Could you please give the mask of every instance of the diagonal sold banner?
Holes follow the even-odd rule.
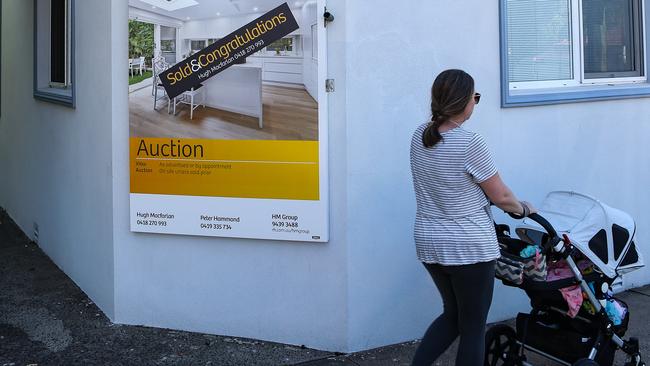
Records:
[[[198,52],[161,73],[160,79],[169,97],[173,98],[190,89],[197,86],[204,81],[233,65],[238,60],[246,57],[258,51],[299,28],[297,23],[286,2]]]

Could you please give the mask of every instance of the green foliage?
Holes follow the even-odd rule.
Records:
[[[133,58],[142,56],[146,57],[148,64],[153,56],[154,48],[154,25],[152,24],[141,22],[133,20],[129,20],[129,58]]]

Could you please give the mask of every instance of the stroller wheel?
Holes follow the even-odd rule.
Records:
[[[499,324],[489,328],[486,333],[485,340],[485,366],[517,366],[522,364],[518,355],[519,347],[516,341],[516,333],[512,328],[504,324]]]
[[[596,366],[600,365],[595,361],[587,358],[582,358],[584,359],[580,359],[574,363],[573,364],[572,366]]]
[[[625,364],[625,366],[646,366],[646,363],[642,361],[641,362],[641,358],[639,354],[635,354],[637,355],[632,355]]]

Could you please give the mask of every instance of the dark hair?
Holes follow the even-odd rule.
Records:
[[[431,89],[431,121],[424,131],[422,137],[422,141],[425,147],[432,147],[440,141],[442,137],[438,130],[440,126],[451,117],[461,114],[463,112],[470,100],[474,91],[474,80],[469,74],[461,70],[455,69],[451,69],[441,72],[436,78]]]

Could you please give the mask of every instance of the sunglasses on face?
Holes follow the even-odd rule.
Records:
[[[477,92],[478,93],[475,93],[473,97],[474,99],[475,104],[479,104],[481,96],[481,94]]]

